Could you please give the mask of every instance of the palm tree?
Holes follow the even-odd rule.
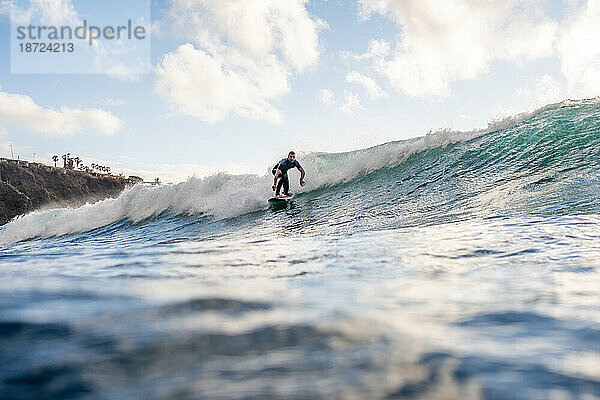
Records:
[[[54,165],[56,168],[56,164],[59,159],[60,158],[56,155],[55,154],[52,158],[52,160],[54,161]]]

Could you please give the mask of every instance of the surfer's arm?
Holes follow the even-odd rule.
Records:
[[[300,185],[303,186],[304,186],[305,182],[304,183],[305,171],[302,167],[298,167],[299,170],[301,174],[300,181]]]
[[[276,190],[277,181],[279,176],[281,172],[278,168],[274,176],[274,180],[272,188],[274,190]]]

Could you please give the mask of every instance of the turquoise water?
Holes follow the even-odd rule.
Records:
[[[600,106],[597,101],[564,102],[480,132],[437,132],[424,137],[342,154],[311,153],[301,156],[310,184],[283,209],[269,209],[270,177],[218,175],[163,187],[136,186],[114,199],[79,208],[37,212],[0,228],[0,398],[168,398],[255,399],[287,398],[384,399],[388,398],[525,399],[600,399]]]

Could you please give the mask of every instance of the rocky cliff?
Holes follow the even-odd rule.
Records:
[[[101,175],[96,176],[85,172],[47,166],[42,164],[9,161],[1,160],[0,165],[0,225],[5,224],[16,216],[38,209],[46,207],[54,207],[77,206],[109,197],[117,196],[125,187],[129,183],[127,179],[120,177]]]

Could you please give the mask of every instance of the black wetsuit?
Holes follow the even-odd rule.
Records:
[[[284,190],[284,195],[288,196],[289,188],[289,177],[288,179],[287,171],[292,168],[296,168],[300,169],[301,167],[300,163],[296,160],[290,162],[286,157],[276,164],[272,171],[274,176],[279,168],[281,172],[279,176],[276,191],[276,195],[279,195],[282,185]]]

